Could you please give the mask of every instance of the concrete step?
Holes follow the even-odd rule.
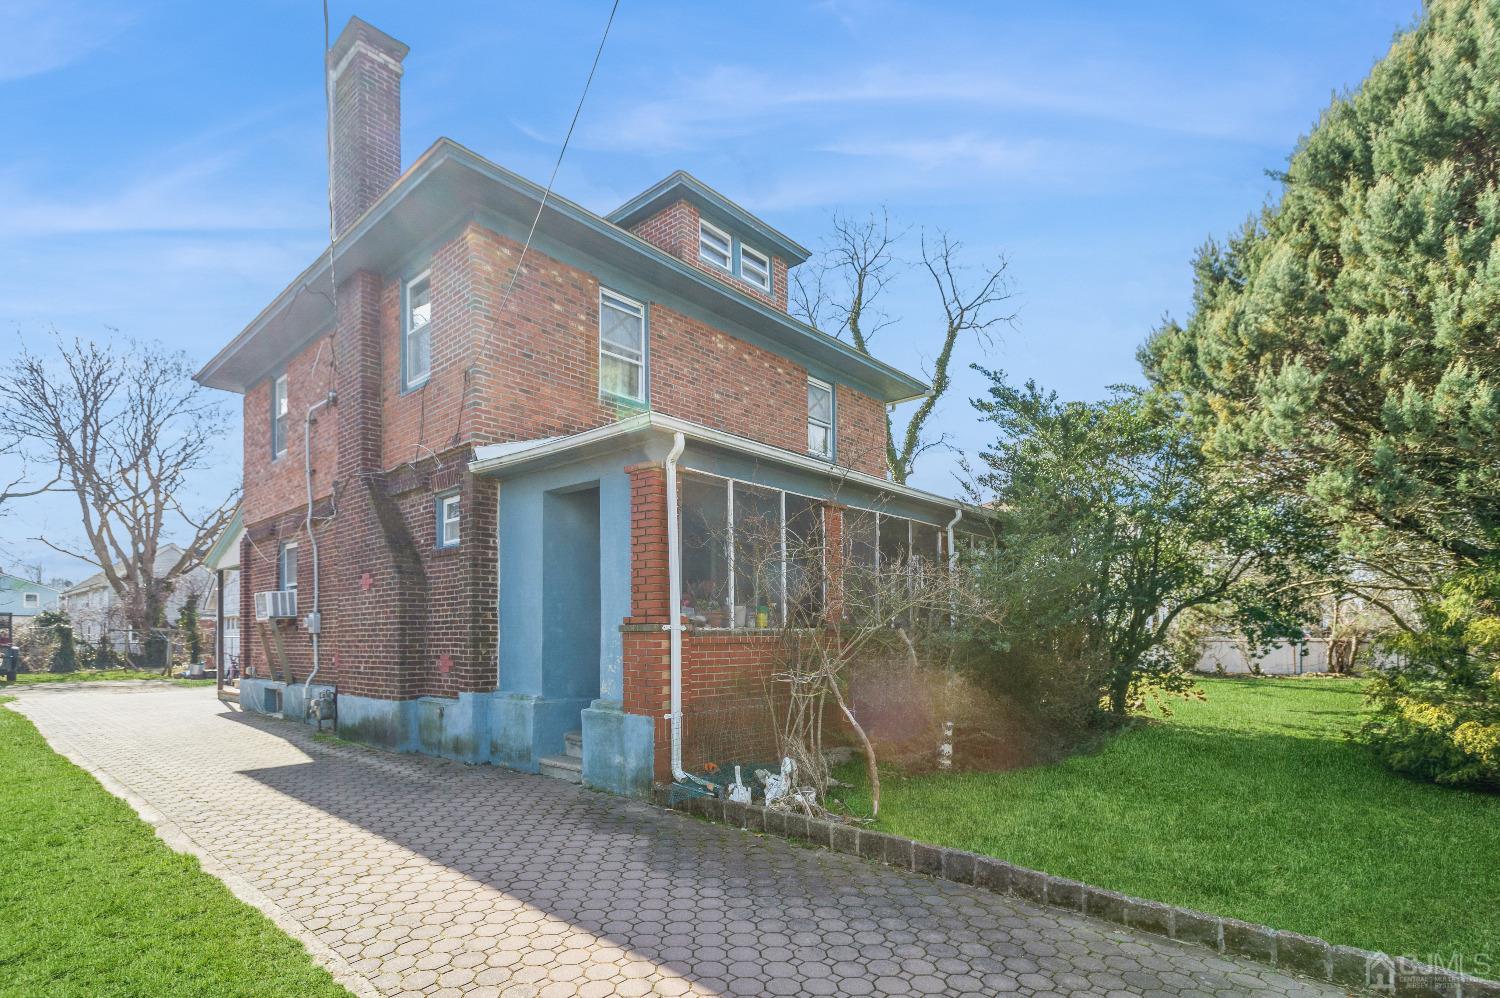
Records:
[[[582,759],[582,736],[581,731],[571,731],[565,734],[565,755],[578,759]]]
[[[566,755],[552,755],[539,758],[539,771],[541,775],[563,780],[574,783],[581,783],[581,759]]]

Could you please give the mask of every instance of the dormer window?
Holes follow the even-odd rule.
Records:
[[[740,245],[740,267],[741,277],[747,282],[768,292],[771,290],[771,269],[770,262],[767,256],[746,246]]]
[[[699,257],[702,261],[726,271],[732,271],[732,242],[730,234],[700,219]]]

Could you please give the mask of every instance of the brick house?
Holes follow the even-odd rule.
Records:
[[[328,57],[334,95],[332,183],[335,240],[196,375],[202,384],[244,395],[244,539],[240,548],[243,706],[301,719],[306,695],[335,690],[340,734],[391,748],[558,774],[573,766],[587,785],[637,795],[695,761],[709,722],[763,695],[766,630],[789,612],[774,579],[735,572],[736,532],[752,513],[784,533],[813,522],[823,543],[867,531],[871,557],[944,556],[961,503],[891,483],[885,476],[885,406],[922,395],[927,386],[787,314],[787,273],[809,256],[805,248],[688,174],[679,172],[601,217],[445,138],[400,169],[400,86],[406,46],[353,18]],[[257,620],[256,599],[273,592],[283,616]]]

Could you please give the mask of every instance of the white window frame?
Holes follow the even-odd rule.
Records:
[[[772,288],[772,265],[770,256],[741,243],[739,251],[740,265],[740,276],[745,282],[766,292],[770,292]],[[764,275],[764,280],[759,280],[750,275],[745,265],[747,258],[755,258],[755,266],[761,270]]]
[[[289,551],[298,551],[300,546],[297,541],[287,541],[279,545],[277,552],[277,572],[278,588],[287,591],[294,591],[298,590],[296,572],[292,572],[292,577],[288,580],[286,576],[286,556]]]
[[[736,486],[745,486],[759,491],[772,492],[778,494],[781,592],[780,624],[784,625],[789,618],[789,608],[786,595],[787,539],[786,496],[790,494],[819,504],[819,529],[824,542],[820,554],[820,569],[825,613],[827,604],[827,537],[826,528],[828,500],[747,480],[743,480],[694,468],[684,470],[684,474],[726,482],[726,602],[729,608],[729,629],[739,629],[733,619],[733,609],[737,600],[735,570],[735,498]],[[679,505],[679,525],[683,513]],[[755,629],[751,624],[746,629]]]
[[[431,376],[431,335],[430,328],[432,303],[430,269],[408,280],[403,288],[402,309],[401,367],[404,391],[409,391],[425,384]],[[419,325],[412,325],[411,290],[424,281],[428,286],[428,318]],[[412,339],[418,330],[426,330],[427,341],[426,368],[420,372],[413,371],[410,365]]]
[[[733,273],[734,257],[734,240],[730,234],[700,217],[699,228],[700,226],[698,253],[699,259],[711,266],[729,273]],[[706,236],[722,241],[724,247],[722,262],[718,257],[717,247],[710,250],[705,248]]]
[[[816,386],[827,391],[829,399],[829,415],[826,422],[814,418],[810,402],[808,409],[808,427],[817,426],[826,429],[827,449],[823,452],[814,452],[809,445],[808,453],[820,458],[832,461],[836,452],[835,427],[835,395],[832,383],[810,376],[806,380],[809,387]]]
[[[437,531],[436,546],[441,549],[453,548],[460,545],[461,535],[461,492],[451,492],[437,497]],[[449,529],[451,523],[451,536]]]
[[[649,394],[647,382],[647,310],[643,303],[601,286],[599,294],[599,316],[598,337],[600,361],[599,391],[602,395],[629,399],[636,402],[644,402]],[[640,322],[639,357],[635,358],[624,355],[607,343],[603,334],[603,325],[606,307],[612,307],[618,311],[635,314]],[[604,387],[603,370],[605,357],[621,363],[633,365],[639,370],[638,386],[639,394],[633,396],[612,391]]]
[[[23,606],[31,606],[40,607],[40,598],[38,593],[23,593]]]
[[[273,378],[271,392],[271,447],[273,460],[285,456],[288,451],[288,442],[290,417],[289,398],[289,374],[285,372]]]

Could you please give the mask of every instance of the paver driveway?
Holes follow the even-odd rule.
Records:
[[[209,688],[98,686],[68,690],[30,688],[14,706],[33,719],[50,742],[155,811],[233,882],[243,878],[357,990],[448,995],[838,994],[1089,993],[1329,994],[1329,989],[1201,950],[1024,902],[698,821],[540,777],[328,743],[300,725],[246,715],[221,706]]]

